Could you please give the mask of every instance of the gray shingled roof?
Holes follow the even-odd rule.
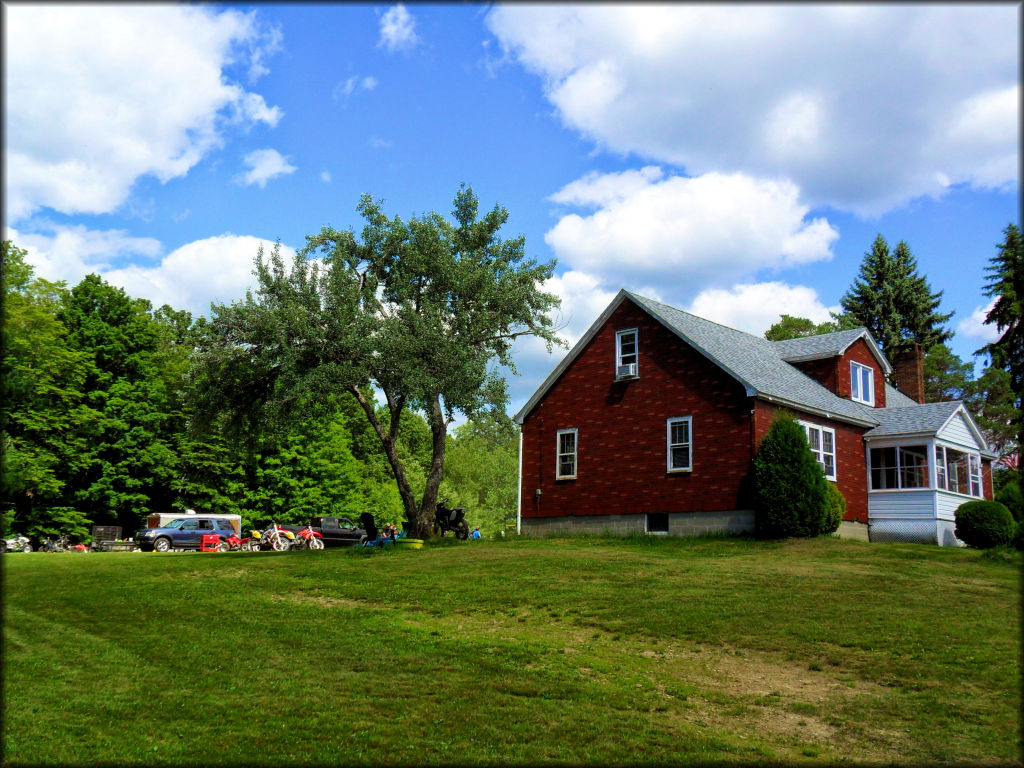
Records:
[[[624,290],[549,376],[515,418],[519,423],[588,342],[592,335],[623,296],[628,297],[741,383],[749,393],[780,404],[869,427],[868,437],[893,436],[904,434],[936,433],[961,404],[957,402],[919,404],[887,383],[885,387],[887,407],[881,409],[864,406],[840,397],[789,363],[787,359],[809,359],[839,354],[864,333],[863,328],[778,343],[724,326],[628,291]]]
[[[841,355],[852,343],[865,334],[866,329],[862,328],[848,330],[819,335],[772,342],[777,352],[781,358],[788,361],[816,359]]]
[[[840,419],[867,426],[876,426],[875,409],[867,408],[837,395],[781,358],[778,353],[774,342],[715,323],[627,291],[629,297],[689,343],[740,381],[752,393],[798,407],[818,411]]]
[[[906,407],[889,407],[877,410],[876,415],[879,425],[865,433],[865,437],[879,437],[921,433],[936,434],[962,404],[959,400],[933,403],[916,404]]]
[[[887,383],[885,384],[886,402],[887,408],[893,408],[912,407],[918,405],[917,401],[911,398],[896,388]]]

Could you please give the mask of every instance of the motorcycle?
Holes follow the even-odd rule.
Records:
[[[285,530],[277,526],[277,524],[272,522],[270,526],[260,534],[261,545],[280,552],[291,549],[296,535],[290,531]]]
[[[324,548],[323,538],[320,532],[313,530],[311,523],[307,523],[306,527],[297,532],[297,537],[293,546],[295,549],[309,549],[320,550]]]
[[[63,552],[67,551],[70,545],[68,535],[62,535],[56,539],[52,539],[48,537],[43,540],[38,551],[47,552]]]
[[[435,512],[434,533],[439,533],[443,537],[449,531],[454,533],[459,540],[466,540],[469,535],[469,526],[465,519],[465,508],[448,508],[446,498],[438,501]]]
[[[18,535],[13,537],[4,539],[4,551],[9,552],[23,552],[28,553],[34,550],[28,538],[22,535]]]

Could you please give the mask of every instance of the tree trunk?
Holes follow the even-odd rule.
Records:
[[[388,396],[391,419],[390,430],[385,430],[374,409],[373,402],[368,400],[358,388],[353,386],[348,389],[356,398],[381,441],[396,481],[407,520],[412,521],[418,536],[421,532],[417,507],[414,495],[407,478],[404,466],[397,452],[397,438],[400,418],[404,403],[403,399],[395,400]]]
[[[443,477],[443,471],[446,441],[447,422],[444,418],[440,404],[440,398],[436,395],[430,405],[427,416],[432,438],[432,459],[419,512],[418,526],[427,536],[432,530],[437,503],[438,488]]]

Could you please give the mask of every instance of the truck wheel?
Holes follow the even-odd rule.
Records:
[[[168,552],[172,548],[170,540],[162,537],[156,540],[153,545],[153,549],[158,552]]]

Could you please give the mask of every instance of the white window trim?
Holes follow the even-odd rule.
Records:
[[[804,428],[805,436],[809,449],[810,447],[810,442],[807,430],[810,428],[816,429],[822,432],[829,432],[832,436],[833,449],[831,453],[826,454],[823,443],[821,449],[817,452],[823,455],[831,455],[833,459],[832,465],[833,471],[833,475],[824,474],[824,469],[823,462],[817,461],[822,468],[825,478],[832,481],[837,481],[838,467],[838,444],[835,429],[817,424],[798,420],[798,423]],[[813,454],[815,450],[811,447]]]
[[[576,479],[578,471],[578,428],[560,429],[556,434],[556,480]],[[570,433],[574,436],[572,453],[574,473],[570,475],[561,475],[561,459],[563,455],[561,452],[561,435]]]
[[[934,444],[931,440],[918,443],[908,443],[904,442],[876,444],[869,445],[866,452],[867,474],[867,485],[869,493],[908,493],[933,492],[937,486],[935,476]],[[902,473],[903,467],[900,457],[900,450],[923,445],[925,449],[928,474],[928,485],[917,487],[902,487],[903,478]],[[898,487],[877,489],[873,487],[872,474],[874,467],[871,457],[871,450],[891,448],[896,450],[896,474]]]
[[[874,369],[868,366],[852,361],[850,363],[851,391],[851,400],[871,406],[875,405],[874,386]],[[867,397],[863,397],[863,392],[858,396],[854,394],[854,384],[855,380],[860,390],[861,378],[858,371],[865,370],[869,373],[870,383],[868,390]]]
[[[691,472],[693,467],[694,437],[693,433],[692,416],[687,416],[683,417],[671,417],[666,420],[666,462],[667,472],[671,473],[686,472]],[[689,441],[686,444],[689,449],[689,464],[685,467],[672,467],[672,428],[673,424],[682,421],[687,422],[687,429]]]
[[[634,376],[639,378],[639,334],[637,328],[621,329],[616,332],[615,363],[614,371],[617,379],[619,369],[622,364],[621,340],[624,335],[633,334],[634,336],[635,355],[636,359],[635,363],[636,369]]]
[[[946,493],[973,499],[985,499],[984,473],[980,455],[977,451],[973,451],[966,447],[936,442],[930,458],[934,466],[933,482],[935,490]],[[953,490],[948,488],[949,482],[948,461],[946,455],[947,449],[968,455],[967,493],[962,490]],[[975,495],[970,492],[973,475],[971,474],[972,456],[977,463],[979,486],[979,495]],[[942,466],[946,480],[946,487],[941,486],[938,480],[940,468],[936,455],[936,449],[941,449],[943,453]]]

